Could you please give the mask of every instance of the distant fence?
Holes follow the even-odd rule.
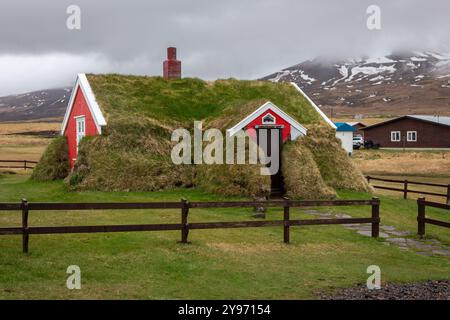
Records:
[[[417,218],[418,224],[418,234],[422,239],[425,234],[425,227],[426,223],[443,227],[450,228],[450,222],[446,222],[428,218],[426,216],[426,206],[431,207],[443,209],[450,210],[450,205],[446,204],[439,203],[426,201],[425,198],[420,198],[417,200],[418,206],[418,214]]]
[[[154,202],[132,203],[28,203],[25,199],[20,203],[0,203],[0,211],[22,211],[22,227],[0,228],[0,235],[7,235],[22,234],[23,253],[28,253],[29,234],[58,234],[81,233],[116,232],[154,231],[181,230],[181,243],[187,243],[189,231],[196,229],[237,228],[283,226],[283,238],[285,243],[290,243],[290,226],[324,225],[371,223],[371,237],[379,237],[380,211],[380,201],[377,197],[370,200],[345,200],[323,201],[294,201],[287,199],[281,200],[259,201],[217,202],[188,202],[185,198],[178,202]],[[32,227],[28,226],[28,217],[31,210],[47,211],[56,210],[113,210],[116,209],[181,209],[181,223],[175,224],[114,225],[78,226]],[[283,220],[263,220],[224,222],[202,222],[188,223],[189,210],[199,208],[248,208],[251,207],[283,207]],[[306,219],[290,220],[290,208],[297,207],[317,207],[320,206],[371,206],[371,218]]]
[[[370,176],[366,176],[366,178],[369,183],[372,181],[379,181],[386,182],[403,184],[403,188],[396,188],[376,185],[372,185],[373,188],[385,190],[396,191],[403,193],[403,198],[406,199],[408,198],[408,193],[413,193],[425,195],[429,195],[442,197],[446,197],[446,203],[449,204],[450,202],[450,185],[433,183],[418,182],[406,180],[398,180],[379,178]],[[419,185],[426,186],[441,187],[446,189],[446,193],[439,193],[435,192],[414,190],[408,189],[408,185]]]
[[[25,160],[0,160],[0,168],[19,169],[25,169],[23,170],[30,169],[34,169],[35,165],[35,164],[39,163],[37,161]]]

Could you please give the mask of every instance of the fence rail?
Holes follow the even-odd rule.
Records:
[[[202,229],[266,227],[283,226],[283,238],[285,243],[290,243],[290,226],[299,226],[346,224],[371,223],[372,227],[371,236],[379,237],[380,211],[380,201],[377,197],[369,200],[304,201],[293,201],[288,199],[264,201],[207,202],[190,202],[183,198],[180,202],[153,202],[131,203],[29,203],[24,198],[21,203],[0,203],[0,211],[22,211],[22,227],[16,227],[0,228],[0,235],[13,235],[22,234],[23,253],[29,252],[29,234],[58,234],[81,233],[116,232],[156,231],[181,230],[181,243],[188,243],[189,230]],[[118,209],[181,209],[181,223],[163,224],[117,225],[75,226],[33,227],[28,225],[28,217],[31,210],[45,211],[60,210],[115,210]],[[189,209],[200,208],[248,208],[250,207],[278,207],[283,208],[283,220],[265,220],[218,222],[202,222],[188,223]],[[290,208],[301,207],[317,207],[320,206],[372,206],[371,217],[367,218],[312,219],[290,219]]]
[[[417,218],[418,224],[418,234],[422,239],[425,234],[425,229],[426,223],[443,227],[450,228],[450,222],[446,222],[438,220],[432,219],[426,217],[426,206],[431,207],[443,209],[450,210],[450,205],[446,204],[439,203],[427,201],[423,198],[419,198],[417,201],[418,205],[418,214]]]
[[[403,198],[406,199],[408,198],[408,193],[412,193],[425,195],[429,195],[441,197],[446,197],[446,203],[449,204],[450,202],[450,184],[444,184],[430,183],[420,182],[405,180],[399,180],[379,178],[371,176],[366,176],[366,178],[369,183],[373,180],[374,181],[379,181],[393,183],[399,183],[403,184],[403,188],[398,188],[383,186],[376,185],[372,185],[373,188],[384,190],[403,192]],[[446,193],[441,193],[435,192],[414,190],[408,189],[408,185],[417,185],[426,186],[439,187],[446,188]]]
[[[19,169],[25,169],[23,170],[30,169],[34,169],[35,165],[35,164],[39,163],[37,161],[27,160],[0,160],[0,168]]]

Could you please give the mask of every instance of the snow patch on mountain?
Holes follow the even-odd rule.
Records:
[[[396,71],[394,64],[390,66],[369,67],[353,67],[351,70],[351,75],[348,79],[344,80],[347,82],[352,81],[355,77],[356,76],[361,73],[367,76],[371,75],[375,75],[381,73],[388,72],[392,73]]]
[[[264,80],[294,82],[308,94],[312,95],[318,104],[329,107],[352,106],[357,108],[366,107],[375,110],[386,104],[392,105],[394,109],[388,111],[393,113],[410,112],[414,107],[418,110],[423,110],[429,106],[450,114],[450,97],[448,93],[450,73],[450,54],[427,51],[423,52],[410,52],[404,51],[378,57],[362,57],[343,59],[318,58],[297,64],[262,78]],[[377,93],[371,92],[376,88]],[[384,108],[383,112],[388,112]]]
[[[391,63],[395,63],[398,61],[394,60],[393,60],[387,57],[376,57],[374,58],[368,58],[365,62],[365,64],[382,64]]]

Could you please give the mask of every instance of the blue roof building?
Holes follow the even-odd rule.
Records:
[[[347,132],[354,132],[357,130],[354,127],[345,122],[334,122],[337,128],[336,127],[336,131]]]
[[[347,123],[343,122],[333,122],[336,127],[336,137],[341,140],[343,150],[344,149],[350,156],[353,152],[353,134],[356,130],[354,127]]]

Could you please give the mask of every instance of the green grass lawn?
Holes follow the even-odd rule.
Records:
[[[178,244],[180,232],[151,232],[51,235],[30,235],[30,254],[21,254],[21,236],[0,236],[0,299],[24,298],[29,299],[109,299],[129,298],[136,299],[289,299],[314,298],[319,291],[351,286],[365,282],[368,276],[365,269],[370,265],[379,265],[381,269],[383,282],[405,282],[450,278],[449,260],[442,257],[426,257],[385,245],[384,241],[361,236],[340,226],[313,226],[309,227],[292,227],[291,244],[283,244],[282,227],[239,229],[193,230],[189,235],[190,245]],[[201,191],[184,189],[167,192],[68,192],[62,182],[40,183],[27,181],[27,175],[6,175],[0,178],[0,202],[15,202],[24,197],[31,201],[78,202],[97,201],[147,201],[178,200],[183,196],[192,201],[221,200],[220,196],[207,194]],[[118,210],[118,211],[42,212],[31,211],[29,226],[40,226],[179,222],[180,216],[179,210]],[[414,231],[416,210],[414,202],[382,197],[381,216],[383,224],[390,224],[402,229]],[[252,219],[250,209],[191,209],[189,221],[226,221]],[[79,265],[82,275],[82,290],[68,290],[66,286],[66,270],[69,265]],[[0,212],[0,227],[20,226],[20,212]],[[325,209],[348,213],[355,216],[370,216],[370,207],[354,208],[341,207]],[[427,227],[427,233],[431,236],[449,242],[448,229]],[[369,194],[341,192],[341,198],[371,198]],[[281,219],[282,208],[269,210],[267,219]],[[298,210],[293,210],[292,217],[312,218]],[[437,218],[445,214],[438,211],[432,211]]]

